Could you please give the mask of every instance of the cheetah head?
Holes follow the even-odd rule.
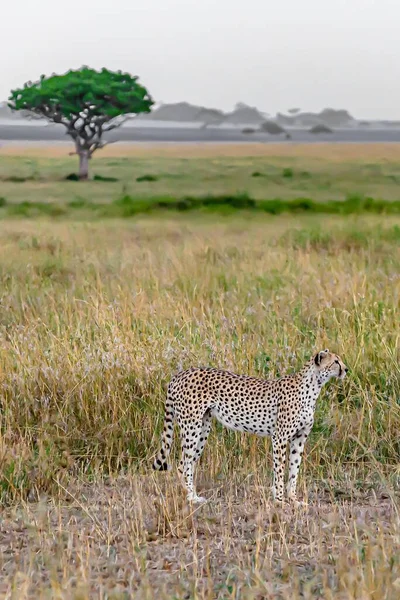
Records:
[[[326,381],[333,377],[344,379],[348,371],[348,369],[339,356],[326,349],[317,353],[314,357],[314,367],[318,374]]]

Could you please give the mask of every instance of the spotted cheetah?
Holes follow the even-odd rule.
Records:
[[[213,416],[229,429],[272,437],[274,476],[272,492],[274,499],[279,502],[284,501],[284,477],[287,443],[290,443],[289,476],[287,487],[287,498],[296,504],[296,485],[304,446],[313,424],[316,401],[323,385],[333,377],[343,379],[348,371],[341,358],[327,349],[317,353],[296,373],[276,379],[266,380],[232,373],[214,368],[191,368],[174,376],[168,387],[165,409],[165,418],[161,449],[153,465],[154,470],[168,470],[167,460],[172,444],[174,420],[178,424],[181,436],[182,457],[178,468],[188,493],[187,500],[196,503],[205,502],[204,498],[197,496],[193,482],[194,465],[200,458],[209,434]]]

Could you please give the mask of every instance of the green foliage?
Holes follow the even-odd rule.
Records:
[[[153,182],[158,180],[158,177],[154,175],[148,174],[144,174],[146,175],[138,176],[136,179],[137,182]]]
[[[114,72],[104,68],[99,71],[86,67],[76,70],[71,70],[62,75],[53,75],[49,77],[42,75],[39,81],[26,83],[23,88],[12,90],[9,100],[9,107],[15,110],[27,110],[52,121],[70,126],[83,115],[90,121],[106,123],[123,115],[149,112],[153,103],[145,87],[139,84],[137,77],[120,71]]]

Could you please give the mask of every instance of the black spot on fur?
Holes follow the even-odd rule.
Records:
[[[153,465],[153,470],[162,471],[167,471],[168,469],[168,465],[166,461],[162,462],[157,458],[154,462]]]

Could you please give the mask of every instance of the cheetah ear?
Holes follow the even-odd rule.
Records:
[[[314,361],[317,366],[319,366],[320,365],[322,360],[329,354],[329,350],[327,349],[324,350],[319,352],[315,355]]]

